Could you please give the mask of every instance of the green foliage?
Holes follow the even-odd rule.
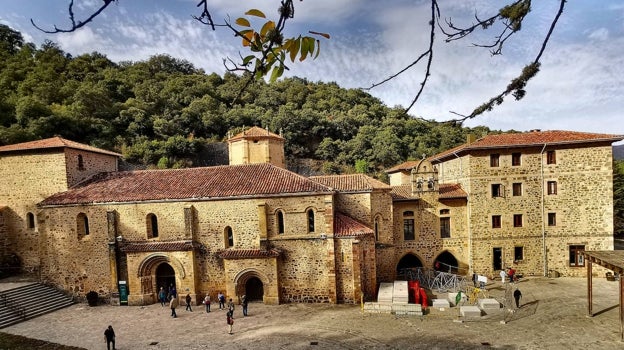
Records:
[[[358,173],[365,174],[369,173],[369,164],[366,160],[360,159],[355,161],[355,172]]]
[[[203,154],[206,143],[225,140],[229,132],[237,132],[254,125],[265,127],[284,136],[287,158],[314,158],[325,162],[319,167],[325,174],[332,174],[358,171],[382,178],[384,169],[410,159],[420,159],[422,154],[430,155],[465,142],[466,134],[472,132],[479,136],[490,131],[486,128],[473,130],[410,117],[402,108],[389,108],[367,93],[356,89],[343,89],[335,83],[313,83],[301,78],[287,78],[269,84],[262,80],[253,82],[233,104],[234,99],[246,84],[248,75],[205,73],[188,62],[165,55],[157,55],[145,61],[113,63],[100,53],[94,52],[73,58],[50,41],[39,47],[18,40],[14,50],[2,52],[5,58],[0,64],[0,145],[60,135],[69,139],[121,152],[127,161],[150,167],[169,168],[203,165],[202,159],[215,157]],[[301,42],[296,57],[305,59],[316,53],[318,48]],[[257,32],[261,40],[270,40],[272,25],[265,21]],[[263,18],[254,12],[247,14],[248,18]],[[17,40],[21,34],[11,32]]]

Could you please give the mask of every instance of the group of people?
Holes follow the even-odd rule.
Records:
[[[513,283],[517,281],[517,277],[516,272],[513,268],[509,267],[500,271],[500,274],[502,283],[505,283],[507,279],[510,283]]]
[[[163,286],[159,288],[158,299],[163,308],[167,302],[171,310],[171,317],[177,318],[176,309],[179,305],[177,294],[174,286],[170,286],[168,293],[164,290]],[[229,298],[226,304],[226,296],[220,291],[217,296],[219,304],[219,310],[227,310],[226,316],[226,320],[228,327],[228,333],[233,334],[234,315],[235,305],[232,298]],[[104,334],[108,349],[110,350],[111,344],[113,350],[115,349],[115,334],[113,328],[109,325]],[[243,295],[240,299],[240,304],[242,308],[243,317],[248,315],[248,301],[246,295]],[[210,313],[211,300],[210,295],[206,295],[202,302],[205,306],[206,313]],[[192,312],[192,298],[188,292],[185,298],[186,304],[186,310]]]
[[[227,310],[226,317],[226,321],[229,328],[229,334],[232,334],[234,321],[234,313],[235,305],[231,297],[226,304],[226,296],[220,291],[217,296],[219,304],[219,310]],[[169,305],[171,309],[171,317],[177,318],[176,309],[178,306],[178,300],[176,294],[169,294]],[[240,304],[242,308],[243,317],[248,315],[248,301],[246,295],[243,295],[240,300]],[[204,304],[206,313],[211,312],[211,297],[207,294],[202,302]],[[163,287],[160,287],[159,297],[162,307],[166,303],[166,297]],[[191,303],[192,305],[192,297],[188,293],[185,298],[186,304],[186,310],[192,312]]]

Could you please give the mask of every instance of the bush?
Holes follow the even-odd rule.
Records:
[[[91,291],[86,294],[86,298],[89,306],[97,306],[98,302],[98,297],[99,299],[98,293],[94,291]]]

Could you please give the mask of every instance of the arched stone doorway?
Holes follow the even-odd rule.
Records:
[[[423,267],[421,260],[415,255],[410,253],[402,257],[399,261],[396,269],[397,275],[397,279],[406,278],[406,270],[414,268]]]
[[[246,281],[245,286],[245,294],[248,301],[263,301],[264,287],[262,282],[259,278],[255,277],[251,277]]]
[[[459,265],[457,260],[454,255],[447,251],[443,251],[434,261],[434,266],[433,266],[435,270],[449,273],[453,273],[455,274],[459,273]]]
[[[168,293],[170,288],[175,287],[177,291],[175,276],[175,270],[167,263],[164,262],[157,266],[155,271],[156,283],[156,291],[160,290],[160,286],[164,288],[166,293]]]
[[[154,253],[144,258],[138,267],[137,271],[138,279],[135,283],[134,288],[130,288],[129,293],[129,298],[133,298],[134,305],[143,305],[157,302],[157,294],[162,285],[168,293],[170,286],[176,287],[176,294],[180,294],[180,281],[185,278],[186,273],[183,265],[176,259],[162,253]]]
[[[236,288],[236,294],[239,296],[246,295],[248,301],[264,301],[264,291],[266,284],[266,277],[258,271],[254,270],[247,270],[242,272],[235,278]]]

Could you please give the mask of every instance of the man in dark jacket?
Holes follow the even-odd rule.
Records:
[[[111,325],[109,325],[107,329],[106,329],[104,333],[106,342],[107,344],[107,349],[110,350],[111,350],[110,346],[112,343],[112,350],[115,350],[115,334],[113,329]]]

